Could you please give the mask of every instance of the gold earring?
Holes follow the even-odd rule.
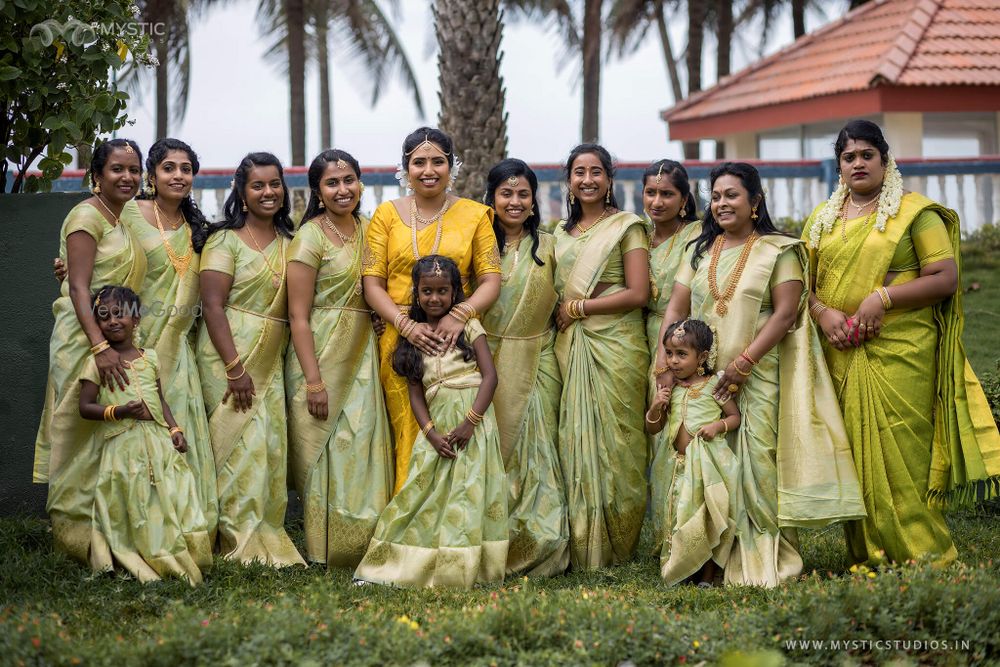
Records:
[[[363,194],[365,187],[363,182],[361,183],[359,183],[360,189],[360,193]]]
[[[99,183],[97,183],[93,185],[92,190],[93,194],[98,195],[101,193],[101,188]]]
[[[606,204],[610,205],[611,201],[611,187],[609,187],[608,192],[607,190],[605,201],[606,199]]]
[[[569,194],[569,202],[571,207],[575,205],[576,200],[574,195],[571,191]]]
[[[323,210],[325,209],[325,205],[321,195],[317,192],[316,194],[318,201],[318,208],[319,210]]]
[[[757,215],[756,210],[757,210],[757,206],[753,206],[755,207],[752,207],[751,219],[753,220],[757,220],[759,216]]]
[[[245,200],[244,199],[242,206],[242,212],[246,213],[247,211],[248,213],[248,208]]]

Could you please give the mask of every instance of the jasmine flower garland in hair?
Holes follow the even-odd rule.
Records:
[[[903,183],[901,174],[891,153],[889,153],[883,182],[876,211],[875,228],[880,232],[884,232],[888,219],[898,214],[903,193]],[[841,177],[838,186],[829,198],[825,207],[818,213],[809,233],[809,247],[818,248],[822,234],[831,231],[848,195],[848,188]]]

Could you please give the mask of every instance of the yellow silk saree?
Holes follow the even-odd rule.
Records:
[[[564,484],[556,450],[559,403],[562,383],[554,350],[555,331],[552,318],[557,299],[554,284],[555,260],[553,236],[541,233],[537,254],[545,265],[539,266],[531,256],[532,238],[526,237],[519,242],[516,266],[514,249],[509,249],[503,258],[501,296],[482,319],[493,354],[499,380],[493,402],[509,486],[510,540],[507,564],[507,573],[549,577],[564,572],[569,562],[568,542],[569,536]]]
[[[641,308],[629,312],[592,316],[574,322],[556,337],[556,353],[564,383],[560,407],[558,444],[569,511],[571,564],[574,569],[593,569],[630,560],[635,550],[646,507],[646,438],[643,423],[649,356]],[[623,254],[629,250],[648,247],[643,220],[631,213],[619,212],[574,238],[559,226],[556,232],[556,288],[561,300],[589,298],[598,282],[611,282],[604,296],[624,289]]]
[[[288,400],[290,474],[303,503],[306,558],[310,561],[354,569],[365,553],[379,517],[391,496],[394,464],[390,429],[378,375],[378,357],[376,339],[368,310],[359,288],[363,227],[352,244],[335,246],[316,223],[307,223],[300,228],[289,249],[288,262],[301,262],[317,271],[310,322],[320,374],[328,393],[328,417],[324,422],[309,415],[304,374],[293,346],[287,348],[285,367],[285,381]]]
[[[277,566],[305,564],[283,528],[287,501],[287,427],[283,372],[284,355],[288,337],[286,289],[284,270],[286,239],[279,235],[264,250],[268,257],[246,245],[232,230],[222,230],[211,235],[202,252],[201,271],[218,271],[234,277],[225,310],[242,365],[253,380],[256,394],[247,413],[235,410],[233,398],[221,403],[227,388],[225,364],[214,347],[204,321],[199,328],[197,344],[198,362],[216,468],[220,509],[218,531],[223,557],[244,562],[258,561]],[[276,287],[269,266],[281,267],[282,275]]]
[[[93,498],[101,452],[95,433],[99,423],[83,419],[79,413],[79,381],[85,362],[92,358],[89,341],[80,324],[69,296],[69,282],[64,280],[59,296],[53,304],[55,323],[50,341],[49,374],[43,411],[35,446],[34,482],[50,484],[47,507],[52,523],[54,541],[57,547],[78,560],[86,562],[90,545]],[[60,237],[60,257],[66,260],[66,240],[71,233],[83,231],[95,239],[97,247],[90,287],[92,291],[109,284],[127,286],[138,293],[146,272],[146,259],[132,231],[130,221],[143,219],[136,203],[130,200],[123,208],[119,224],[113,227],[93,205],[82,203],[72,209],[64,222]]]
[[[437,225],[430,225],[416,232],[415,249],[411,228],[401,219],[393,202],[384,202],[374,212],[367,232],[362,274],[386,279],[388,296],[407,314],[413,298],[412,269],[419,256],[437,254],[451,258],[459,266],[466,295],[471,294],[474,277],[500,272],[499,252],[492,227],[493,209],[468,199],[458,199],[448,209],[441,220],[440,237],[436,242]],[[394,439],[395,463],[395,493],[399,492],[406,479],[410,453],[419,429],[410,407],[406,382],[392,370],[391,358],[398,341],[398,333],[390,322],[385,322],[386,330],[379,339],[380,359],[380,374]]]
[[[865,516],[860,489],[850,453],[850,446],[817,335],[807,311],[807,293],[804,289],[794,328],[752,368],[752,373],[736,397],[743,420],[740,429],[727,437],[740,465],[740,480],[736,494],[736,541],[725,572],[725,583],[774,586],[802,571],[794,527],[814,527]],[[804,281],[808,263],[802,242],[782,235],[766,235],[759,238],[752,249],[725,315],[718,314],[708,285],[709,257],[703,254],[696,270],[691,268],[689,254],[675,279],[691,289],[691,316],[714,326],[719,335],[717,368],[724,368],[752,342],[772,313],[771,287],[787,280]],[[726,285],[742,249],[738,246],[721,252],[717,273],[718,285]]]
[[[188,446],[185,456],[195,477],[198,497],[204,512],[210,534],[214,540],[218,518],[218,499],[215,467],[209,435],[208,422],[192,339],[189,335],[200,309],[199,271],[201,254],[192,251],[190,225],[184,224],[176,230],[167,232],[166,242],[158,230],[141,217],[135,220],[132,229],[146,256],[147,271],[140,294],[144,308],[140,324],[139,341],[144,348],[156,349],[164,396],[177,423],[184,431]],[[180,271],[174,267],[166,250],[165,243],[170,245],[175,256],[183,257],[190,254],[189,263]]]
[[[978,497],[980,481],[987,496],[996,493],[1000,482],[1000,438],[982,389],[965,357],[961,336],[964,319],[960,292],[934,307],[889,310],[884,319],[880,336],[851,350],[839,351],[822,341],[850,437],[858,475],[862,481],[868,518],[845,526],[851,559],[857,562],[881,560],[882,553],[895,562],[930,554],[941,564],[955,559],[957,555],[942,514],[935,506],[969,503]],[[898,215],[888,220],[883,233],[858,220],[845,222],[843,232],[823,235],[813,254],[811,281],[818,300],[851,316],[863,300],[884,283],[890,269],[895,274],[889,286],[905,283],[919,277],[919,265],[893,266],[899,244],[919,241],[911,233],[918,217],[930,212],[940,217],[946,230],[934,244],[960,264],[960,225],[956,214],[917,193],[904,194]],[[820,206],[806,225],[808,229]]]

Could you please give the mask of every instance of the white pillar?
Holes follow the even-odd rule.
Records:
[[[725,149],[725,158],[728,160],[741,160],[758,158],[758,144],[756,134],[751,132],[740,132],[732,134],[726,135],[722,138]]]
[[[923,123],[923,115],[919,112],[885,112],[883,116],[883,130],[885,137],[894,156],[898,158],[922,157]]]

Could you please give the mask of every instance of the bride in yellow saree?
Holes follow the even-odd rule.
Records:
[[[707,322],[718,331],[718,365],[720,377],[712,393],[720,400],[735,396],[743,419],[739,429],[727,436],[741,469],[736,501],[736,538],[725,572],[725,583],[775,586],[802,571],[795,528],[820,526],[865,515],[857,478],[850,456],[850,447],[817,336],[807,313],[804,284],[807,267],[803,242],[779,233],[769,218],[758,171],[746,163],[722,163],[711,172],[712,195],[700,235],[678,272],[659,338],[671,323],[689,317]],[[661,385],[670,383],[660,346],[657,353],[657,380]]]
[[[842,130],[834,147],[842,182],[828,202],[816,208],[805,227],[811,254],[811,309],[823,331],[823,348],[834,382],[851,441],[857,473],[863,484],[868,518],[845,525],[850,558],[855,562],[902,561],[928,555],[941,565],[956,560],[957,554],[940,507],[970,503],[1000,491],[1000,437],[981,387],[965,357],[961,339],[963,320],[960,285],[959,226],[958,215],[921,195],[903,191],[902,180],[879,126],[867,121],[852,121]]]
[[[646,437],[643,426],[647,370],[649,361],[642,310],[649,297],[648,241],[643,220],[632,213],[619,211],[613,190],[613,163],[607,150],[595,143],[574,147],[567,162],[569,217],[555,230],[556,287],[560,300],[557,322],[556,354],[564,383],[560,408],[558,445],[569,510],[571,568],[585,570],[628,561],[634,554],[646,509]]]

